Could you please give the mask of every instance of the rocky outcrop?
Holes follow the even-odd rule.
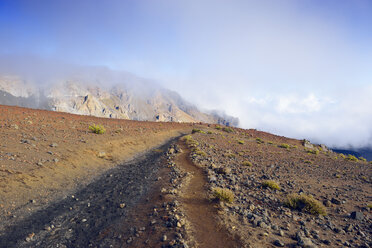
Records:
[[[184,100],[180,95],[175,92],[165,89],[155,83],[126,74],[109,71],[105,71],[105,73],[75,75],[67,79],[54,80],[41,90],[19,77],[4,77],[0,78],[0,89],[8,96],[1,97],[0,104],[21,106],[23,107],[40,108],[83,115],[91,115],[99,117],[126,119],[145,121],[182,122],[195,122],[216,123],[231,126],[238,126],[238,119],[225,115],[221,115],[216,112],[204,113],[199,110],[193,105]],[[11,98],[14,97],[23,97],[22,100]]]

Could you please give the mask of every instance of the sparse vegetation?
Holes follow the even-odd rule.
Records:
[[[94,124],[89,126],[89,130],[93,132],[93,133],[100,134],[104,134],[106,132],[106,128],[105,130],[104,126],[100,125],[96,125]]]
[[[184,139],[186,143],[189,147],[195,147],[199,145],[199,143],[193,139],[191,135],[186,135],[188,136],[184,136]]]
[[[281,148],[289,149],[290,147],[290,145],[285,143],[283,143],[278,146]]]
[[[309,149],[305,151],[309,154],[319,155],[317,154],[319,154],[319,150],[315,149],[311,150],[313,149]]]
[[[245,166],[251,167],[252,165],[252,163],[248,161],[244,161],[243,160],[242,165]]]
[[[198,149],[195,151],[196,156],[197,155],[202,156],[207,156],[207,154],[205,152]]]
[[[228,203],[232,203],[234,200],[234,194],[231,190],[222,188],[214,188],[213,191],[213,195],[216,200]]]
[[[266,142],[269,144],[273,144],[273,142],[271,141]]]
[[[317,200],[313,198],[313,196],[305,194],[290,194],[287,198],[285,205],[288,207],[309,213],[315,215],[326,215],[326,209],[324,205],[320,202]]]
[[[213,134],[213,132],[211,131],[207,131],[207,134]]]
[[[192,134],[196,133],[200,133],[205,134],[205,132],[199,129],[194,129],[196,128],[192,129]]]
[[[267,180],[267,181],[262,182],[262,186],[266,188],[269,188],[275,190],[280,190],[280,186],[276,182],[271,180]]]
[[[359,157],[359,161],[360,160],[364,162],[367,162],[367,160],[363,157]]]
[[[222,130],[229,133],[233,133],[233,129],[228,127],[224,127],[223,129],[222,127]]]
[[[229,153],[224,153],[223,156],[226,157],[230,158],[234,158],[237,156],[235,154]]]
[[[260,138],[256,138],[256,142],[259,144],[261,144],[265,142]]]
[[[217,125],[214,127],[218,130],[221,130],[223,128],[221,126]]]
[[[354,155],[349,154],[346,158],[347,160],[357,162],[358,161],[358,157],[357,159]]]
[[[244,144],[244,141],[242,140],[238,140],[239,145],[240,144]]]
[[[312,164],[313,162],[309,160],[305,160],[307,161],[304,161],[304,163],[308,164]]]

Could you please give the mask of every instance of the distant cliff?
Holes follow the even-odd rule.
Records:
[[[67,76],[50,79],[50,82],[45,82],[39,83],[34,80],[25,79],[20,76],[0,76],[0,104],[45,109],[84,115],[91,115],[101,117],[126,119],[146,121],[199,122],[211,123],[215,123],[232,126],[238,126],[238,119],[215,111],[208,113],[201,112],[198,108],[184,100],[178,93],[168,90],[148,80],[142,79],[131,74],[122,72],[116,72],[102,68],[83,68],[85,69]],[[38,86],[43,84],[43,88]]]

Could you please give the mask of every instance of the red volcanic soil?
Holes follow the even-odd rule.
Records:
[[[203,168],[208,177],[208,186],[211,192],[216,187],[228,189],[235,195],[234,204],[220,204],[220,223],[228,228],[231,234],[238,236],[245,241],[245,245],[249,247],[297,247],[371,247],[372,167],[371,162],[360,160],[354,161],[350,160],[342,154],[335,153],[324,147],[314,145],[312,149],[305,148],[302,141],[278,136],[254,130],[232,129],[217,126],[192,130],[195,133],[188,137],[189,143],[193,150],[192,156],[193,162]],[[298,203],[298,209],[292,209],[285,203],[291,194],[311,196],[326,212],[324,216],[307,210],[306,205]],[[272,181],[278,185],[280,189],[275,189],[265,186],[266,181]]]
[[[5,106],[0,106],[0,247],[343,247],[371,247],[372,170],[370,162],[359,160],[353,161],[342,155],[316,145],[311,148],[305,148],[302,141],[278,136],[263,132],[203,124],[146,122],[100,118]],[[290,207],[286,200],[294,194],[298,197],[310,199],[310,205],[299,201],[296,209]],[[233,202],[227,202],[216,198],[215,189],[229,191]],[[103,125],[107,131],[103,134],[92,133],[88,127],[94,124]],[[276,183],[278,188],[269,188]]]

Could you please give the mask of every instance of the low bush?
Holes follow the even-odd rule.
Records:
[[[192,134],[197,133],[201,133],[205,134],[205,132],[199,129],[192,129]]]
[[[302,211],[315,215],[326,215],[326,209],[324,205],[320,202],[317,200],[313,198],[313,196],[305,194],[290,194],[285,202],[286,206],[297,210]]]
[[[280,188],[278,184],[279,183],[275,183],[277,182],[271,180],[267,180],[267,181],[262,182],[262,186],[266,188],[269,188],[275,190],[280,190]]]
[[[319,155],[317,154],[319,154],[319,150],[315,149],[311,150],[313,149],[309,149],[305,151],[309,154]]]
[[[199,145],[199,143],[193,139],[191,135],[185,135],[187,136],[183,136],[185,137],[183,138],[188,146],[191,147],[195,147]]]
[[[223,128],[221,126],[217,125],[214,127],[218,130],[221,130]]]
[[[231,190],[222,188],[214,188],[213,191],[213,195],[216,200],[228,203],[232,203],[234,200],[234,194]]]
[[[233,133],[233,129],[228,127],[224,127],[223,129],[222,127],[222,130],[229,133]]]
[[[264,141],[260,138],[256,138],[256,142],[259,144],[264,143]]]
[[[290,145],[285,143],[283,143],[278,146],[281,148],[289,149],[290,147]]]
[[[243,160],[242,165],[245,166],[251,167],[252,165],[252,163],[248,161],[244,161]]]
[[[347,160],[357,162],[358,161],[358,157],[357,159],[354,155],[349,154],[346,158]]]
[[[360,160],[364,162],[367,162],[367,160],[363,157],[359,157],[359,161]]]
[[[242,140],[238,140],[239,145],[240,144],[244,144],[244,141]]]
[[[89,130],[93,132],[93,133],[100,134],[104,134],[106,132],[106,128],[105,130],[104,126],[100,125],[96,125],[94,124],[90,126],[89,125]]]

